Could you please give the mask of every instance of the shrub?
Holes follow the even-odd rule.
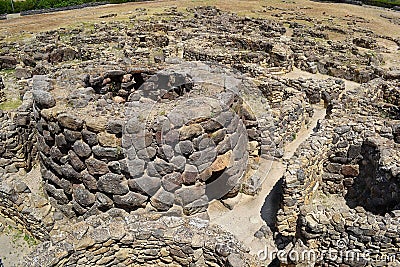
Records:
[[[0,0],[0,14],[14,13],[12,12],[18,13],[22,11],[25,11],[39,9],[59,8],[63,7],[79,5],[87,3],[102,2],[102,0],[44,0],[34,0],[14,1],[14,10],[12,9],[11,0]],[[132,2],[141,1],[139,0],[106,0],[107,2],[116,4],[119,3]]]

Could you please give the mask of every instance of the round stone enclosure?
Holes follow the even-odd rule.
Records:
[[[207,221],[196,218],[188,218],[164,216],[149,216],[145,214],[133,214],[119,213],[114,210],[97,216],[92,216],[83,221],[63,227],[55,231],[62,235],[67,235],[69,239],[62,239],[55,242],[45,242],[39,245],[35,253],[26,258],[22,266],[36,267],[41,266],[159,266],[259,266],[255,259],[249,255],[241,243],[231,234],[214,225],[210,225]]]
[[[175,65],[140,81],[139,75],[125,71],[107,71],[100,80],[108,79],[115,84],[106,88],[122,88],[115,81],[133,82],[141,84],[138,88],[132,87],[125,99],[115,98],[121,90],[104,91],[102,86],[93,91],[91,87],[85,88],[87,92],[98,92],[90,96],[95,99],[82,106],[80,101],[73,109],[61,109],[59,103],[53,108],[38,110],[36,118],[38,122],[38,146],[46,190],[64,212],[72,216],[89,215],[115,207],[130,210],[147,207],[159,211],[167,211],[175,206],[182,207],[184,214],[189,215],[205,211],[210,200],[232,197],[237,195],[245,183],[258,167],[263,139],[259,118],[264,118],[268,113],[268,105],[260,102],[260,91],[243,76],[216,65],[194,62]],[[101,114],[89,113],[98,108],[100,102],[104,106]],[[93,78],[85,77],[86,87],[93,83]],[[107,110],[113,110],[113,116],[105,114]]]

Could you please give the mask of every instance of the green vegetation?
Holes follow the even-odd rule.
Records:
[[[27,244],[30,247],[38,245],[39,242],[29,233],[24,230],[15,228],[10,225],[9,224],[5,230],[5,232],[6,234],[12,236],[12,243],[16,246],[18,242],[19,243],[18,248],[19,247],[21,246],[19,242],[22,240],[24,240]],[[5,258],[6,257],[2,258],[5,259]]]
[[[18,108],[22,103],[22,101],[18,99],[13,99],[11,100],[10,100],[0,103],[0,110],[12,110]]]
[[[352,0],[355,2],[362,2],[362,4],[370,5],[374,6],[378,6],[383,7],[392,8],[396,6],[400,6],[400,0]],[[340,3],[347,2],[349,1],[343,0],[335,0],[332,2],[338,2]],[[329,0],[321,0],[324,1],[331,1]]]
[[[30,235],[26,234],[24,234],[24,241],[27,242],[27,243],[29,247],[34,246],[38,244],[38,242],[35,238]]]
[[[15,69],[4,69],[0,71],[0,74],[3,75],[10,75],[14,73],[15,71]]]
[[[13,13],[18,13],[22,11],[26,11],[30,10],[41,9],[57,8],[71,6],[97,2],[103,2],[105,1],[93,0],[35,0],[13,1],[14,9],[13,8],[11,0],[0,0],[0,14]],[[115,4],[117,3],[136,2],[141,0],[108,0],[107,3],[111,3]]]
[[[400,0],[363,0],[361,1],[365,4],[384,7],[389,7],[400,6]]]

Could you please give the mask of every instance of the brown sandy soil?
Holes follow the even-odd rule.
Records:
[[[277,20],[284,20],[294,18],[294,12],[301,12],[305,18],[315,18],[323,24],[332,24],[341,25],[344,27],[353,27],[346,24],[351,20],[357,19],[357,25],[371,30],[375,33],[394,37],[400,37],[400,27],[392,22],[391,18],[400,20],[400,13],[390,10],[373,7],[362,7],[353,5],[333,3],[322,3],[305,0],[300,0],[285,2],[279,0],[265,1],[229,1],[225,0],[221,1],[202,0],[186,1],[188,0],[172,1],[157,1],[138,3],[129,3],[114,5],[108,5],[61,12],[20,17],[5,21],[0,22],[0,36],[11,38],[17,38],[22,35],[25,36],[32,32],[37,32],[59,28],[72,26],[84,22],[95,22],[115,20],[127,20],[137,8],[147,8],[149,14],[160,11],[165,7],[172,6],[176,6],[180,9],[203,5],[214,5],[224,10],[232,11],[242,15],[258,17],[271,18]],[[117,17],[103,18],[99,17],[108,14],[117,14]],[[307,21],[301,20],[305,25]],[[277,14],[282,17],[276,17]]]

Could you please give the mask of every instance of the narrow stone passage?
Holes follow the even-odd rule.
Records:
[[[219,201],[212,202],[208,210],[211,222],[219,225],[224,229],[232,233],[249,248],[251,253],[256,256],[260,250],[271,252],[276,249],[272,234],[268,235],[265,239],[256,238],[254,235],[257,231],[276,215],[276,209],[275,204],[280,205],[274,201],[280,197],[272,194],[279,194],[279,182],[286,170],[286,161],[292,157],[297,149],[312,133],[320,120],[324,119],[326,114],[326,110],[322,104],[313,105],[314,110],[314,114],[307,126],[305,124],[296,135],[296,139],[286,145],[284,155],[282,160],[263,160],[260,170],[269,170],[262,176],[266,179],[263,181],[261,191],[255,196],[240,194],[236,197],[236,204],[231,210],[226,207]],[[311,74],[294,68],[294,71],[285,75],[288,78],[297,78],[302,77],[306,78],[325,79],[331,76],[316,74]],[[349,81],[345,81],[345,90],[349,90],[358,86],[360,84]],[[264,261],[266,266],[270,263],[272,259],[267,259]]]
[[[19,260],[28,255],[35,249],[36,245],[41,243],[38,239],[34,237],[20,226],[23,226],[16,223],[5,215],[0,208],[0,258],[5,266],[18,266],[17,264]],[[35,209],[37,217],[46,217],[49,221],[53,214],[50,204],[46,204],[46,199],[44,194],[41,189],[40,172],[39,166],[35,166],[28,174],[22,171],[13,175],[15,180],[19,179],[27,185],[33,193],[32,201],[35,201]]]
[[[241,194],[236,198],[237,203],[231,211],[218,201],[211,202],[209,209],[210,221],[221,226],[225,229],[231,232],[249,248],[253,254],[257,254],[258,251],[263,250],[267,245],[269,249],[274,249],[274,244],[271,236],[269,240],[254,238],[254,233],[267,223],[262,219],[261,212],[266,198],[270,193],[272,189],[283,175],[286,169],[286,165],[285,160],[262,160],[261,170],[268,170],[265,174],[266,179],[264,180],[261,191],[256,196],[252,196]],[[284,159],[291,157],[301,143],[311,134],[319,119],[322,119],[325,115],[325,109],[320,106],[315,106],[315,112],[308,126],[303,126],[296,139],[285,147],[285,151]],[[246,224],[246,228],[242,227]]]

